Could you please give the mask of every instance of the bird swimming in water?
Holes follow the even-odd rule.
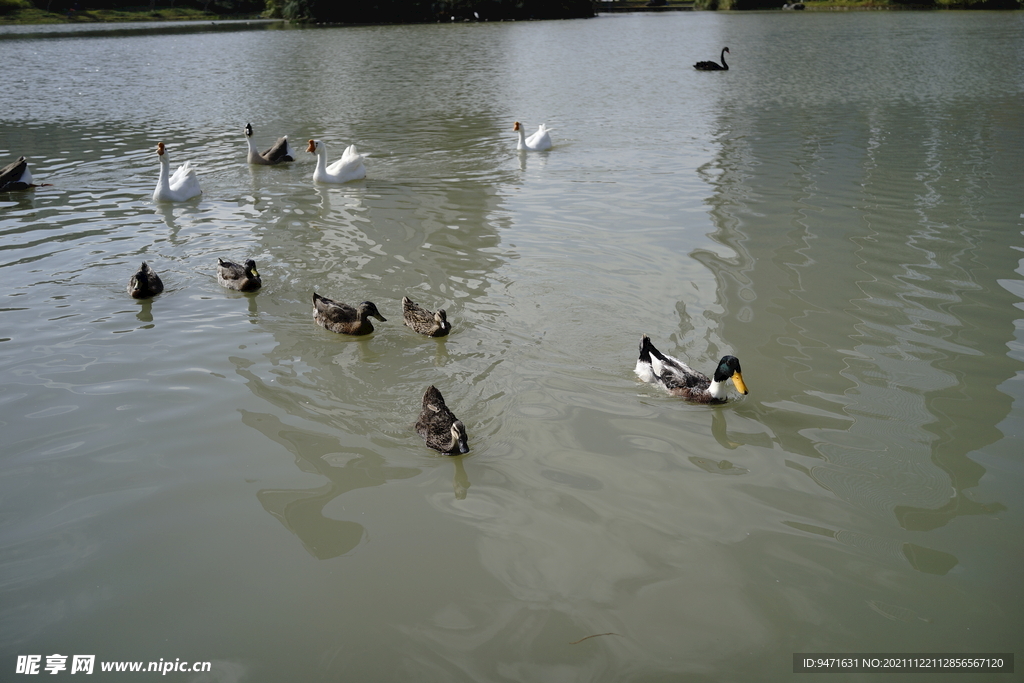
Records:
[[[464,425],[446,405],[443,396],[435,386],[431,385],[426,390],[422,399],[422,411],[415,425],[415,430],[424,439],[427,446],[447,455],[459,455],[469,452],[467,432]]]
[[[729,67],[725,61],[724,55],[731,52],[728,47],[724,47],[721,52],[720,58],[721,64],[711,61],[701,61],[694,64],[694,68],[698,70],[711,71],[720,71],[729,70]]]
[[[244,131],[248,145],[247,160],[249,164],[258,165],[275,165],[284,162],[294,161],[294,155],[289,145],[288,137],[284,136],[278,139],[273,146],[264,152],[259,152],[252,138],[253,132],[251,124],[247,123]]]
[[[256,264],[253,259],[249,259],[242,265],[233,262],[218,258],[217,277],[218,283],[223,286],[237,291],[248,292],[258,290],[262,285],[261,277],[256,268]]]
[[[387,321],[379,312],[374,303],[367,301],[360,303],[357,308],[322,296],[313,292],[314,316],[316,323],[330,331],[342,334],[353,335],[365,335],[373,332],[373,326],[368,317],[374,317],[381,321]]]
[[[552,147],[552,143],[548,129],[545,124],[540,124],[537,131],[526,138],[524,129],[520,122],[515,121],[513,130],[518,133],[517,150],[540,151],[546,151]]]
[[[18,191],[28,189],[34,187],[33,178],[28,168],[26,157],[22,156],[20,158],[4,167],[0,171],[0,192]]]
[[[202,194],[198,178],[190,162],[186,162],[177,168],[173,175],[169,171],[170,162],[164,142],[158,142],[157,151],[160,168],[157,185],[154,191],[153,202],[181,202],[198,196]]]
[[[451,330],[451,325],[447,320],[446,311],[442,309],[432,312],[416,304],[407,297],[403,297],[403,314],[404,324],[420,334],[432,337],[439,337],[448,335]]]
[[[742,377],[739,360],[735,356],[725,355],[718,363],[713,378],[709,379],[706,375],[691,368],[683,362],[657,350],[645,333],[641,339],[639,357],[634,371],[641,380],[660,385],[672,395],[681,397],[692,402],[706,404],[718,404],[726,402],[728,395],[726,382],[731,381],[739,392],[746,395],[748,392]]]
[[[146,299],[151,298],[163,292],[164,286],[159,276],[151,268],[144,260],[137,272],[131,276],[129,283],[127,287],[127,291],[134,299]]]

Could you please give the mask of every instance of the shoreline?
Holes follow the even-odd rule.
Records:
[[[284,19],[266,17],[258,13],[220,14],[187,8],[132,9],[106,10],[95,9],[63,12],[50,12],[34,8],[15,10],[0,14],[0,26],[33,25],[75,25],[198,21],[213,22],[239,22],[243,21],[286,22]],[[883,0],[802,0],[806,11],[907,10],[940,10],[973,9],[962,1],[945,2],[940,0],[931,5],[897,4]],[[782,2],[776,7],[743,10],[723,9],[707,9],[694,0],[669,0],[665,6],[646,6],[646,2],[626,2],[615,0],[607,3],[595,3],[594,15],[636,12],[720,11],[784,11]],[[989,4],[980,1],[978,5]]]
[[[75,25],[199,21],[250,21],[267,19],[258,13],[220,14],[187,8],[158,8],[151,11],[147,9],[119,10],[89,9],[77,11],[51,12],[34,8],[18,9],[0,14],[0,26],[29,25]]]

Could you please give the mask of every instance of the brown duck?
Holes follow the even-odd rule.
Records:
[[[316,323],[330,331],[342,334],[353,335],[363,335],[370,334],[374,328],[368,317],[374,317],[381,321],[387,321],[379,312],[374,303],[367,301],[360,303],[357,308],[322,296],[313,292],[314,316]]]
[[[436,312],[432,312],[416,304],[407,297],[402,298],[404,324],[418,333],[431,337],[439,337],[448,335],[451,330],[451,324],[447,321],[445,309],[440,309]]]
[[[135,274],[131,276],[127,289],[128,293],[134,298],[139,299],[146,299],[151,298],[163,292],[164,286],[159,276],[150,268],[146,262],[142,262],[141,266]]]
[[[466,429],[462,421],[458,420],[447,406],[440,391],[432,385],[425,390],[422,401],[422,411],[415,425],[416,432],[424,439],[427,446],[447,455],[458,455],[468,453],[469,449]]]

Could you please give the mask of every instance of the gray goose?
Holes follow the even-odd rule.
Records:
[[[253,133],[253,129],[250,123],[247,123],[244,130],[248,146],[247,160],[249,164],[260,165],[275,165],[284,162],[289,162],[294,161],[294,157],[290,148],[287,136],[284,136],[278,139],[273,146],[264,152],[259,152],[252,138]]]

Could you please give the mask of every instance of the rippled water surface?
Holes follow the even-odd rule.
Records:
[[[0,33],[0,60],[19,65],[0,81],[0,165],[26,154],[39,188],[0,196],[0,549],[0,678],[9,678],[20,655],[77,654],[102,661],[212,661],[209,674],[170,673],[168,681],[538,681],[789,680],[794,652],[1012,652],[1022,640],[1022,383],[1024,80],[1022,13],[683,13],[554,22],[290,29],[274,25],[141,27]],[[705,371],[725,352],[739,356],[750,394],[722,407],[690,406],[633,377],[640,334]],[[367,179],[342,186],[314,186],[312,154],[284,167],[248,167],[242,128],[251,121],[261,148],[287,133],[296,146],[317,137],[335,159],[353,141],[367,155]],[[434,383],[469,429],[470,454],[438,456],[412,430],[426,386]],[[351,303],[373,300],[386,318],[369,337],[345,338],[315,326],[310,301],[313,291]],[[165,141],[172,163],[196,163],[204,195],[185,204],[153,205],[157,141]],[[254,295],[226,291],[214,279],[216,258],[256,259],[266,286]],[[446,310],[455,330],[437,341],[402,326],[401,297]],[[127,279],[144,259],[162,275],[167,291],[149,301],[128,298]],[[553,127],[553,151],[517,154],[512,121]],[[730,72],[698,73],[690,65],[726,46]]]

